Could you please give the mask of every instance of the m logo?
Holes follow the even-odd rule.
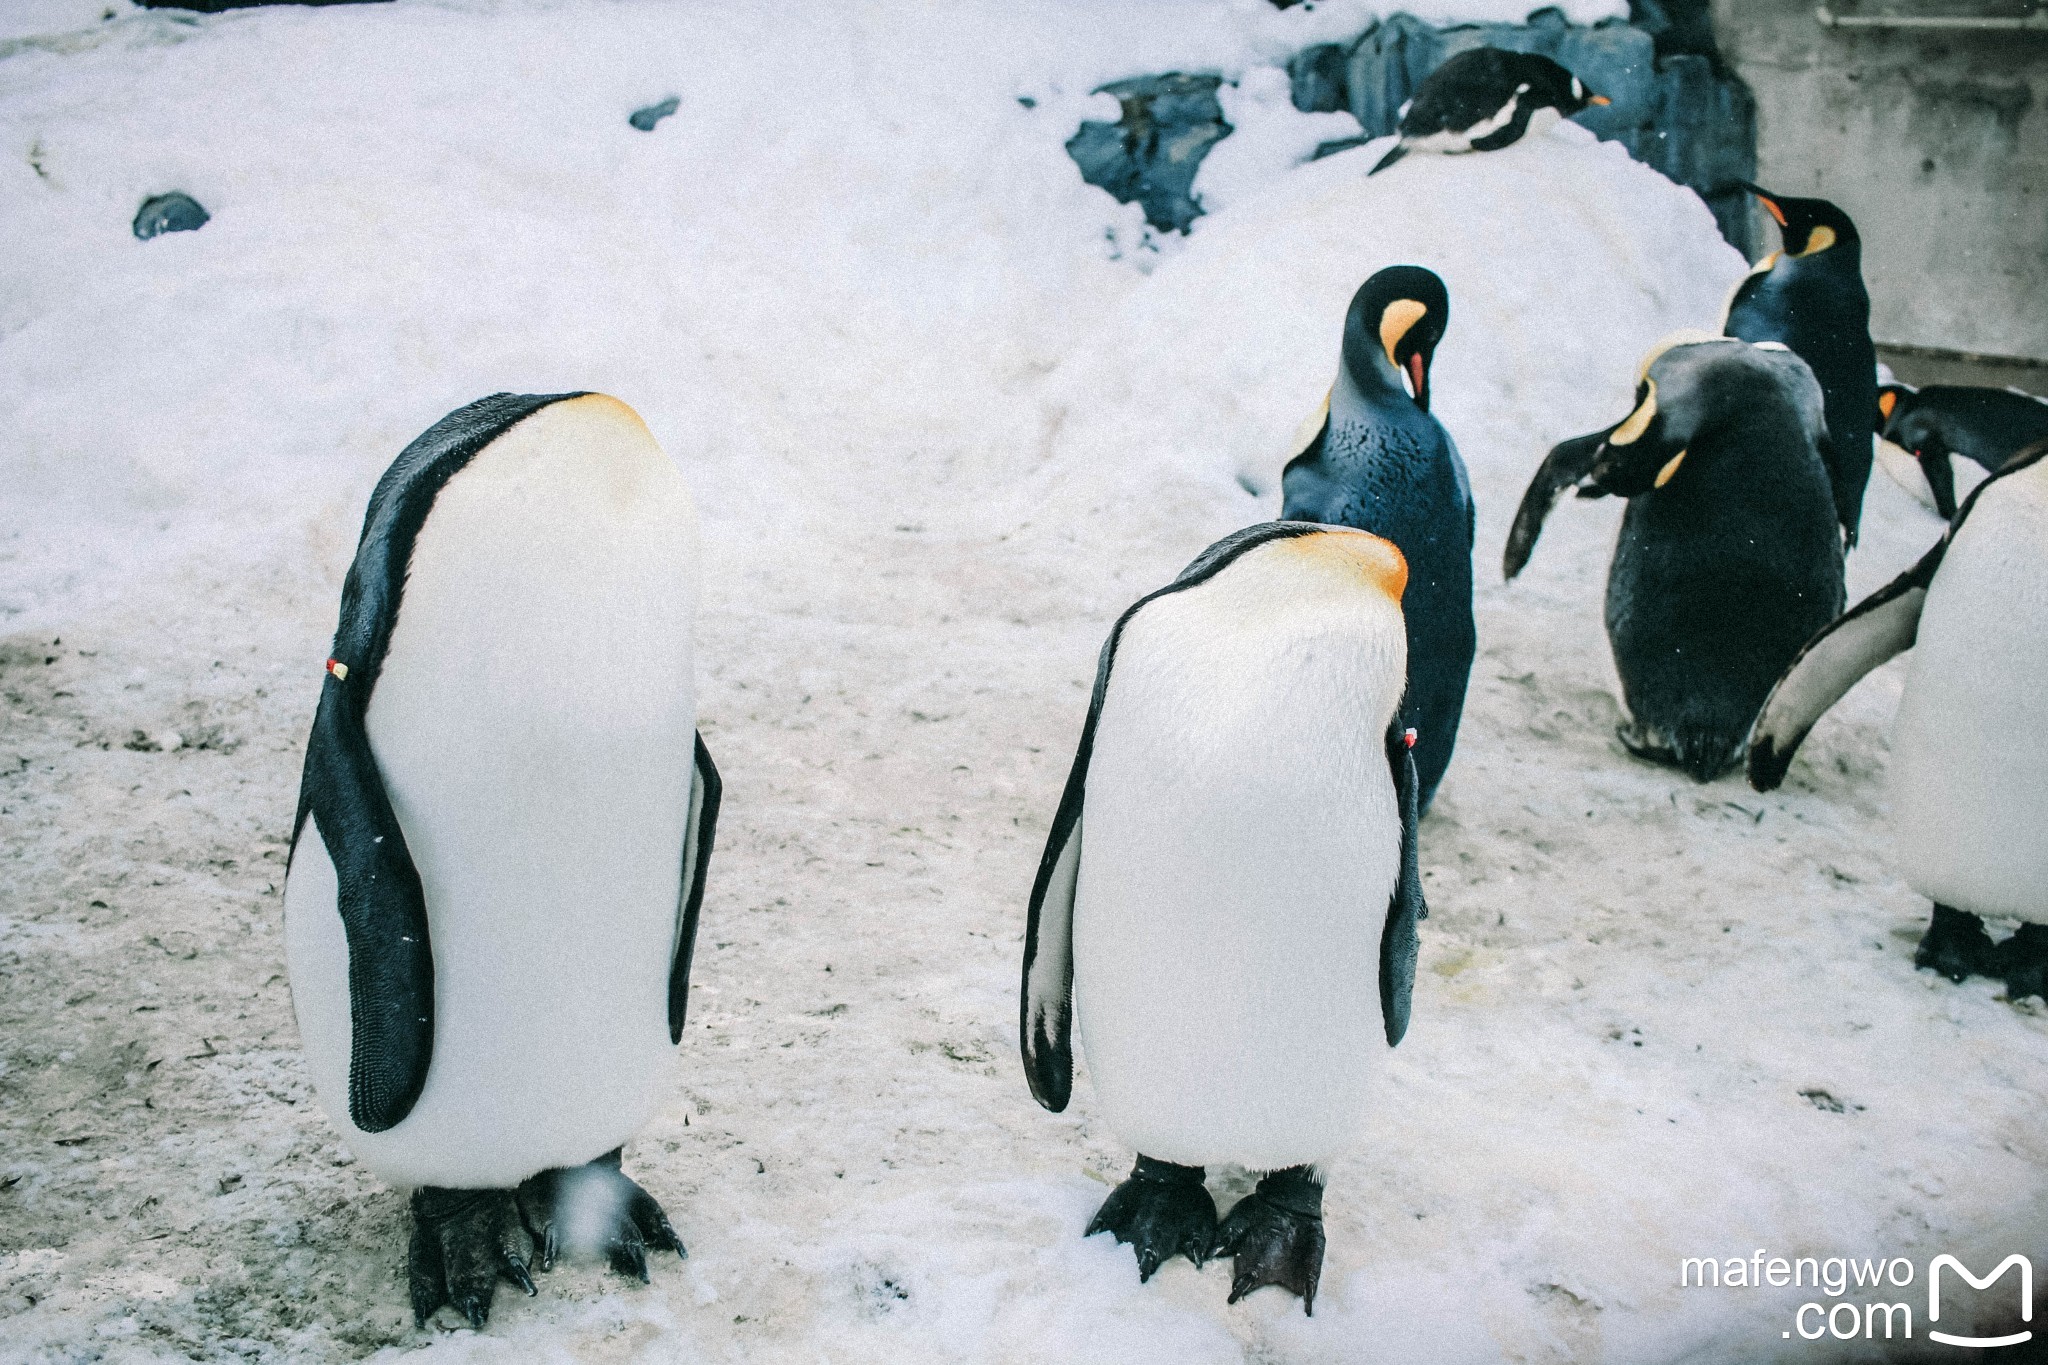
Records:
[[[1978,1291],[1987,1289],[2013,1267],[2018,1267],[2021,1293],[2020,1320],[2030,1323],[2032,1315],[2032,1283],[2031,1262],[2024,1256],[2016,1253],[2010,1256],[1985,1277],[1979,1278],[1952,1255],[1943,1254],[1930,1263],[1928,1322],[1938,1321],[1940,1312],[1941,1274],[1944,1267],[1952,1269]],[[1996,1338],[1955,1336],[1930,1328],[1928,1335],[1931,1339],[1949,1345],[1974,1348],[1994,1348],[2023,1343],[2032,1339],[2031,1329]]]

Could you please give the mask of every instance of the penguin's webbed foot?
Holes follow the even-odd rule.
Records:
[[[1085,1236],[1110,1231],[1118,1243],[1129,1243],[1136,1254],[1142,1283],[1149,1280],[1163,1262],[1182,1254],[1199,1268],[1209,1256],[1217,1225],[1216,1205],[1203,1184],[1205,1169],[1154,1160],[1140,1154],[1130,1176],[1115,1189],[1093,1217]]]
[[[1920,941],[1914,959],[1916,969],[1931,969],[1957,983],[1972,975],[2003,976],[2002,950],[1994,946],[1985,929],[1983,921],[1975,914],[1937,903],[1934,907],[1930,926]]]
[[[1321,1214],[1322,1187],[1304,1166],[1274,1172],[1261,1179],[1254,1193],[1239,1201],[1219,1228],[1211,1253],[1233,1256],[1233,1282],[1228,1302],[1233,1303],[1262,1286],[1276,1285],[1302,1296],[1305,1314],[1312,1315],[1326,1244]]]
[[[409,1250],[409,1290],[417,1327],[444,1304],[451,1305],[478,1330],[486,1324],[497,1279],[502,1276],[531,1296],[537,1292],[529,1272],[535,1244],[522,1223],[520,1210],[512,1190],[421,1187],[412,1194],[413,1227]]]
[[[621,1171],[622,1148],[615,1150],[583,1166],[545,1170],[522,1183],[517,1192],[519,1209],[539,1246],[539,1268],[550,1269],[565,1242],[573,1249],[602,1250],[614,1272],[648,1283],[647,1248],[671,1250],[686,1259],[687,1250],[658,1202]]]
[[[2006,981],[2008,999],[2015,1002],[2030,996],[2039,996],[2048,1001],[2048,924],[2023,923],[2015,934],[1997,947],[1996,973]]]

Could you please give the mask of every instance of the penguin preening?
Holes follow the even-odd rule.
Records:
[[[1883,426],[1878,448],[1879,459],[1891,476],[1945,519],[1953,518],[1960,498],[2020,449],[2048,438],[2048,401],[2016,389],[1943,385],[1916,388],[1899,383],[1880,387],[1878,401]],[[1956,464],[1957,456],[1970,462],[1971,468]]]
[[[1935,903],[1932,922],[1916,953],[1916,964],[1960,981],[1972,973],[2003,977],[2011,999],[2048,994],[2048,722],[2048,473],[2048,441],[2016,454],[1968,496],[1944,537],[1917,564],[1818,634],[1784,673],[1758,719],[1749,757],[1749,779],[1759,791],[1778,787],[1801,741],[1824,712],[1866,673],[1907,649],[1913,652],[1895,722],[1890,782],[1898,864],[1907,881]],[[2020,931],[1994,947],[1981,917],[2004,916],[2022,920]]]
[[[620,1171],[620,1147],[653,1114],[661,1075],[682,1027],[695,930],[719,802],[719,778],[696,730],[691,629],[698,579],[696,516],[680,475],[630,408],[601,394],[497,395],[453,412],[408,446],[378,482],[343,590],[340,618],[308,747],[286,884],[286,940],[294,1005],[316,1094],[358,1159],[387,1183],[414,1188],[409,1280],[416,1321],[448,1303],[480,1327],[500,1276],[533,1293],[530,1268],[548,1269],[561,1241],[604,1248],[615,1270],[646,1278],[646,1247],[684,1249],[659,1205]]]
[[[1781,229],[1782,249],[1761,259],[1733,292],[1722,328],[1725,335],[1747,341],[1782,343],[1808,364],[1824,396],[1826,440],[1822,448],[1846,545],[1855,546],[1879,416],[1875,349],[1869,333],[1869,298],[1860,271],[1860,238],[1850,216],[1827,200],[1783,197],[1745,183]]]
[[[1606,585],[1606,626],[1630,717],[1618,736],[1637,756],[1677,765],[1702,782],[1738,763],[1753,720],[1779,673],[1814,631],[1834,617],[1843,602],[1843,550],[1820,452],[1822,397],[1808,367],[1785,348],[1680,333],[1655,347],[1638,370],[1637,406],[1621,423],[1553,447],[1523,498],[1506,546],[1503,572],[1512,580],[1526,563],[1548,513],[1563,490],[1576,484],[1580,498],[1617,494],[1629,498]]]
[[[1408,684],[1401,708],[1402,727],[1415,729],[1421,805],[1426,812],[1451,760],[1476,647],[1473,600],[1474,507],[1466,469],[1449,434],[1429,412],[1429,368],[1448,321],[1448,293],[1439,276],[1418,266],[1395,266],[1378,271],[1358,289],[1346,313],[1337,378],[1317,422],[1302,427],[1308,440],[1286,465],[1282,520],[1318,522],[1364,529],[1394,542],[1407,562],[1408,582],[1403,602],[1408,648]]]
[[[1088,716],[1033,887],[1024,953],[1019,1040],[1032,1095],[1056,1113],[1069,1103],[1076,1017],[1104,1121],[1139,1153],[1134,1173],[1110,1195],[1089,1227],[1133,1244],[1143,1280],[1171,1255],[1235,1257],[1231,1301],[1267,1283],[1290,1288],[1312,1313],[1323,1253],[1320,1164],[1355,1141],[1386,1052],[1406,1032],[1424,902],[1417,860],[1418,776],[1396,709],[1405,676],[1404,565],[1398,548],[1368,532],[1276,521],[1246,528],[1210,547],[1171,584],[1141,599],[1119,618],[1102,649]],[[1219,1162],[1268,1173],[1219,1226],[1202,1168]]]
[[[1482,47],[1454,54],[1425,78],[1403,112],[1398,129],[1400,139],[1367,174],[1377,174],[1414,150],[1453,153],[1498,150],[1588,107],[1609,104],[1609,98],[1591,93],[1572,72],[1543,55]]]

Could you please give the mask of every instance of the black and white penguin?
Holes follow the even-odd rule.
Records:
[[[1878,401],[1883,427],[1877,450],[1879,461],[1895,480],[1946,519],[1953,518],[1960,498],[2020,449],[2048,438],[2048,401],[2013,388],[1937,385],[1920,388],[1895,383],[1880,387]],[[1957,456],[1970,463],[1959,466]]]
[[[1409,574],[1404,604],[1408,649],[1408,676],[1400,723],[1418,733],[1415,755],[1426,812],[1452,757],[1476,646],[1473,604],[1474,506],[1465,467],[1451,438],[1429,410],[1429,368],[1448,321],[1448,292],[1437,274],[1416,266],[1395,266],[1378,271],[1354,294],[1344,323],[1338,377],[1318,417],[1301,430],[1309,438],[1285,467],[1282,519],[1356,527],[1391,540],[1403,554]]]
[[[2048,441],[2016,454],[1967,498],[1944,537],[1916,565],[1819,633],[1785,672],[1759,716],[1749,756],[1749,780],[1760,791],[1779,786],[1801,741],[1824,712],[1865,674],[1908,648],[1912,655],[1895,723],[1890,777],[1898,864],[1909,884],[1934,902],[1932,923],[1919,946],[1915,963],[1960,981],[1974,973],[2004,978],[2011,999],[2048,994],[2048,730],[2048,490]],[[2021,919],[2019,931],[1994,948],[1981,916]]]
[[[500,1276],[534,1293],[529,1268],[548,1269],[560,1242],[604,1248],[614,1269],[646,1279],[646,1247],[684,1249],[659,1205],[620,1171],[620,1147],[654,1113],[663,1072],[683,1022],[694,938],[719,801],[719,778],[695,728],[692,626],[699,575],[696,515],[681,477],[634,411],[605,395],[497,395],[452,412],[407,447],[377,484],[343,589],[339,622],[306,755],[285,894],[286,940],[294,1004],[315,1091],[352,1151],[381,1180],[411,1189],[410,1295],[419,1322],[446,1302],[481,1327]]]
[[[1482,47],[1455,54],[1426,77],[1403,112],[1398,129],[1400,140],[1367,174],[1381,172],[1412,151],[1455,153],[1498,150],[1590,106],[1610,104],[1609,98],[1589,92],[1579,78],[1547,56]]]
[[[1869,329],[1869,299],[1860,271],[1860,236],[1848,215],[1828,200],[1780,197],[1753,185],[1745,185],[1780,226],[1783,249],[1760,260],[1732,294],[1722,329],[1726,335],[1750,342],[1780,342],[1808,364],[1823,393],[1827,439],[1822,448],[1846,545],[1855,546],[1879,417],[1876,356]]]
[[[1033,888],[1025,946],[1020,1026],[1024,1068],[1034,1097],[1056,1113],[1070,1100],[1075,1014],[1104,1121],[1139,1153],[1134,1171],[1107,1199],[1088,1229],[1134,1245],[1142,1280],[1173,1255],[1235,1257],[1231,1302],[1268,1283],[1298,1292],[1311,1314],[1323,1256],[1322,1180],[1314,1168],[1354,1143],[1388,1053],[1406,1031],[1424,901],[1417,861],[1418,775],[1395,710],[1405,679],[1404,565],[1397,547],[1364,531],[1276,521],[1246,528],[1210,547],[1171,584],[1139,600],[1118,619],[1102,650],[1090,708]],[[1219,1226],[1203,1168],[1221,1162],[1267,1173]]]
[[[1564,488],[1577,484],[1580,498],[1617,494],[1628,498],[1606,589],[1606,627],[1631,719],[1618,732],[1623,745],[1640,757],[1677,765],[1699,781],[1710,780],[1741,759],[1752,722],[1779,673],[1814,631],[1834,617],[1843,602],[1843,556],[1827,474],[1821,462],[1822,396],[1807,365],[1785,348],[1679,333],[1652,350],[1639,369],[1637,406],[1621,423],[1553,447],[1522,499],[1504,554],[1504,575],[1512,580],[1526,563],[1546,516]]]

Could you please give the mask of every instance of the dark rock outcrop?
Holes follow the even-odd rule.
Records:
[[[150,197],[143,202],[132,222],[133,235],[140,240],[147,240],[164,233],[196,230],[209,221],[210,215],[196,200],[182,192],[172,192]]]
[[[651,132],[661,120],[676,113],[679,107],[679,97],[671,96],[655,104],[643,107],[634,111],[629,117],[629,122],[632,127],[643,132]]]
[[[1123,111],[1117,123],[1087,120],[1064,146],[1087,182],[1105,189],[1122,203],[1139,202],[1154,229],[1184,232],[1203,211],[1191,192],[1196,173],[1209,148],[1233,131],[1216,96],[1220,76],[1174,73],[1121,80],[1096,91],[1117,97]]]

